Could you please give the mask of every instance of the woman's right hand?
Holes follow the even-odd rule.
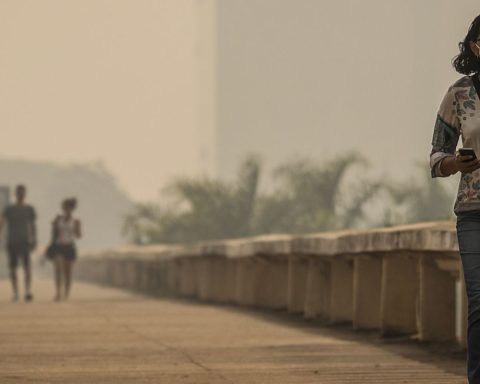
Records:
[[[464,173],[470,173],[480,168],[480,160],[470,155],[463,156],[457,153],[455,157],[454,156],[455,167],[459,172]]]

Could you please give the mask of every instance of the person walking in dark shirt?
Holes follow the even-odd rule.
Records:
[[[23,185],[18,185],[15,190],[16,203],[6,206],[0,221],[0,231],[6,223],[7,229],[7,250],[9,262],[10,274],[13,292],[13,301],[18,301],[19,298],[17,276],[17,268],[20,260],[23,267],[25,276],[25,301],[30,301],[34,298],[31,292],[31,270],[30,253],[36,248],[36,213],[32,206],[25,203],[26,193],[26,187]]]

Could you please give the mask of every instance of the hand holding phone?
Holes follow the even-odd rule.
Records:
[[[480,167],[480,163],[473,148],[460,148],[457,152],[455,159],[455,164],[457,169],[462,173],[470,173],[474,171]]]
[[[471,156],[472,159],[474,159],[476,158],[476,154],[473,148],[460,148],[458,151],[461,156]]]

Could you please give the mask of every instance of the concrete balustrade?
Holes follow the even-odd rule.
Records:
[[[79,258],[77,276],[90,281],[155,295],[180,296],[215,303],[229,304],[287,311],[316,321],[332,324],[342,323],[351,324],[354,330],[376,330],[385,337],[399,335],[414,335],[425,341],[458,342],[465,347],[467,309],[454,222],[434,222],[379,229],[338,231],[305,236],[273,235],[233,240],[201,243],[184,247],[167,247],[163,246],[133,247]]]

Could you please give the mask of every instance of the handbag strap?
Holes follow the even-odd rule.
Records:
[[[480,100],[480,84],[479,73],[475,73],[475,74],[471,76],[471,78],[473,82],[473,84],[479,98]]]

